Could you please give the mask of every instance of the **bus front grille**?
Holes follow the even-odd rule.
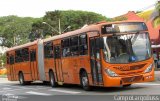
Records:
[[[143,78],[142,74],[141,76],[136,76],[124,78],[122,78],[122,82],[125,83],[129,83],[141,81]]]

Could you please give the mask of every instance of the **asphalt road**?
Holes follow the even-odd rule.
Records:
[[[121,96],[123,95],[128,96],[135,95],[133,96],[140,95],[148,95],[152,96],[157,95],[160,95],[160,77],[160,72],[157,72],[156,75],[157,79],[153,82],[145,83],[133,84],[132,86],[125,88],[122,87],[106,88],[95,87],[92,91],[84,91],[80,86],[76,85],[65,85],[54,88],[52,88],[48,85],[44,85],[43,83],[39,82],[32,83],[31,85],[27,85],[23,86],[19,85],[19,82],[12,82],[6,80],[8,79],[4,78],[0,78],[0,93],[2,100],[3,101],[55,101],[59,100],[58,101],[64,100],[63,101],[86,101],[104,101],[115,101],[116,99],[115,95],[116,96]],[[158,101],[160,100],[160,96],[159,97],[158,96],[159,99],[153,101]],[[125,101],[123,98],[122,101]],[[6,100],[9,99],[11,100]]]

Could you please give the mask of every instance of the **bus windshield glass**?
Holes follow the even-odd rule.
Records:
[[[102,26],[102,34],[110,34],[115,33],[130,32],[136,32],[143,31],[147,31],[147,28],[145,23],[141,22],[125,22],[127,23],[114,24],[110,24]]]
[[[104,60],[105,58],[106,62],[113,63],[127,63],[140,61],[148,59],[151,57],[150,43],[149,38],[148,32],[140,32],[142,33],[130,34],[121,35],[113,36],[103,37],[104,45],[103,51],[104,55]]]

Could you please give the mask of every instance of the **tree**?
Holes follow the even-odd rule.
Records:
[[[35,22],[32,24],[32,29],[29,35],[29,39],[30,41],[34,41],[36,39],[43,38],[43,33],[42,35],[43,31],[44,27],[43,28],[42,20],[39,20]]]
[[[156,3],[155,9],[156,9],[157,12],[158,10],[159,16],[157,16],[154,20],[154,26],[156,27],[160,25],[160,0]]]
[[[37,19],[33,18],[29,18],[29,17],[22,18],[15,16],[7,16],[5,17],[0,17],[0,45],[2,46],[11,47],[17,45],[23,44],[29,41],[28,39],[29,33],[30,33],[32,28],[32,23]]]
[[[61,29],[62,33],[68,26],[71,26],[71,28],[65,31],[69,31],[78,29],[82,27],[86,24],[91,24],[101,21],[102,21],[110,20],[100,14],[99,14],[92,12],[82,11],[78,11],[70,10],[64,11],[54,10],[56,11],[50,11],[45,13],[47,14],[43,17],[43,21],[47,23],[53,27],[54,29],[53,31],[52,28],[48,29],[48,31],[46,31],[55,35],[60,33],[56,32],[59,31],[59,22],[60,20]]]
[[[123,16],[119,16],[112,19],[114,21],[122,21],[127,20],[127,17]]]
[[[155,9],[156,7],[157,12],[158,10],[160,14],[160,0],[156,3]]]
[[[87,24],[87,25],[95,23],[101,21],[111,21],[111,19],[101,15],[93,12],[81,11],[76,11],[72,10],[62,11],[57,10],[53,11],[50,11],[46,12],[46,14],[41,21],[38,21],[32,24],[32,30],[30,36],[31,36],[30,40],[32,41],[38,38],[35,36],[37,35],[36,31],[40,32],[37,34],[44,37],[44,38],[47,37],[55,35],[59,35],[57,34],[62,33],[69,31],[75,30],[80,28]],[[70,28],[66,28],[69,26],[71,26]],[[60,23],[60,28],[59,25],[59,21]],[[45,22],[47,23],[42,23]]]
[[[142,13],[144,11],[137,11],[134,13],[139,14],[137,13]]]

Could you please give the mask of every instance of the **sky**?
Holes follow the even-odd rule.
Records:
[[[77,10],[90,11],[98,13],[110,18],[118,16],[126,13],[129,11],[140,11],[147,8],[156,3],[157,0],[0,0],[0,16],[16,15],[22,17],[33,17],[37,18],[42,17],[44,16],[46,11],[63,10]]]

